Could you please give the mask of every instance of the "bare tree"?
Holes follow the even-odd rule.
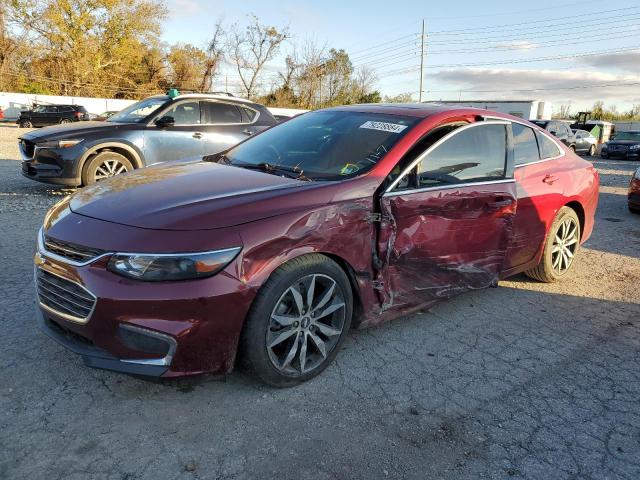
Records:
[[[223,50],[222,48],[224,32],[221,20],[215,24],[214,32],[206,50],[206,54],[207,56],[204,65],[205,69],[200,87],[200,91],[203,92],[211,91],[213,79],[216,74],[221,61],[223,58]]]
[[[280,29],[273,26],[262,25],[256,15],[251,15],[251,23],[243,30],[235,23],[226,39],[230,57],[235,66],[243,86],[245,95],[250,98],[255,96],[261,74],[266,63],[274,57],[280,46],[289,36],[287,26]]]

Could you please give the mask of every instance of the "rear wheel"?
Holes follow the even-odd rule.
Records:
[[[118,153],[110,151],[102,151],[89,160],[83,169],[82,176],[82,184],[87,185],[133,170],[133,164],[125,157]]]
[[[549,283],[557,281],[564,277],[569,271],[573,265],[575,256],[579,248],[579,244],[581,236],[579,219],[575,211],[568,207],[562,207],[558,213],[552,224],[548,234],[542,258],[539,264],[535,267],[525,272],[530,277],[539,281]]]
[[[31,121],[27,120],[21,120],[19,123],[19,127],[22,128],[32,128],[33,126]]]
[[[275,271],[261,289],[252,305],[242,337],[242,355],[247,366],[265,383],[279,387],[293,386],[315,377],[329,365],[337,354],[350,327],[353,305],[352,293],[349,281],[344,272],[334,261],[321,254],[309,254],[290,261]]]
[[[575,145],[570,145],[570,148],[573,153],[576,153],[576,149]]]
[[[73,122],[70,119],[66,118],[62,118],[59,123],[62,124],[67,124]]]

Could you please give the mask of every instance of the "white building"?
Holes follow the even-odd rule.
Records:
[[[542,100],[462,100],[458,101],[439,101],[435,103],[453,106],[464,106],[496,111],[502,113],[513,115],[527,120],[544,119],[550,119],[552,115],[552,103]]]

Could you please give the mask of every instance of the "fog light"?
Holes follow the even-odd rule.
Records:
[[[142,328],[127,324],[121,324],[118,329],[117,335],[120,341],[129,349],[160,357],[153,359],[142,359],[138,360],[124,359],[122,361],[130,363],[138,363],[164,365],[169,365],[173,357],[176,347],[176,342],[174,338],[168,335],[144,328]]]

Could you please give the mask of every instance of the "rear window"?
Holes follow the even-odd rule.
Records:
[[[520,165],[540,160],[539,150],[534,131],[532,128],[520,124],[514,123],[512,125],[512,130],[514,149],[515,165]]]
[[[537,131],[536,134],[538,140],[540,152],[540,158],[545,159],[552,158],[560,155],[561,151],[555,142],[542,133]]]
[[[83,113],[87,113],[87,111],[85,107],[81,106],[77,106],[76,109],[78,111]]]

